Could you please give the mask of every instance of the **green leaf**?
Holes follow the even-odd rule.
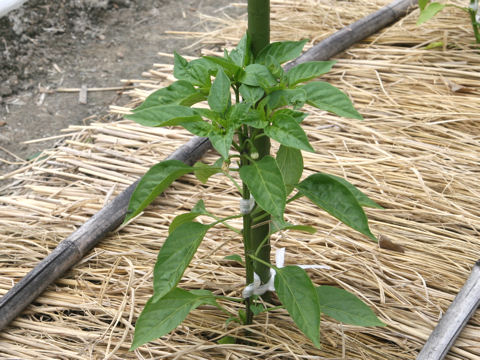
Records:
[[[252,56],[251,49],[251,41],[248,35],[249,34],[245,34],[240,41],[236,48],[231,51],[230,57],[234,63],[240,67],[247,66],[250,62]]]
[[[281,79],[284,75],[284,71],[282,67],[278,61],[272,56],[268,54],[265,60],[265,64],[273,76],[274,75],[277,79]]]
[[[303,40],[299,41],[295,41],[273,42],[268,45],[260,52],[255,60],[255,63],[260,64],[265,64],[268,54],[275,58],[278,63],[282,64],[288,61],[296,58],[300,55],[302,51],[304,46],[308,40]]]
[[[256,102],[262,98],[265,92],[264,91],[261,87],[255,86],[251,86],[244,84],[243,84],[239,87],[239,91],[242,97],[247,103],[252,104],[252,105],[257,103]]]
[[[266,127],[264,131],[266,135],[282,144],[283,145],[294,148],[311,152],[315,152],[313,148],[312,148],[304,131],[301,127],[295,120],[295,119],[285,114],[278,114],[276,112],[272,118],[272,125]]]
[[[180,125],[187,122],[198,122],[202,120],[201,116],[196,113],[192,108],[180,105],[159,105],[139,110],[130,115],[126,115],[125,118],[132,120],[144,126],[160,127],[161,126],[171,126]]]
[[[307,103],[312,106],[331,112],[343,117],[358,119],[364,119],[354,108],[352,103],[347,95],[337,88],[328,83],[317,81],[306,84],[300,87],[306,91],[307,95]]]
[[[335,63],[335,61],[311,61],[313,62],[308,62],[297,65],[289,70],[287,74],[287,82],[289,87],[290,87],[299,83],[307,81],[320,76],[330,71],[332,67]]]
[[[204,58],[216,64],[220,65],[225,72],[230,77],[235,77],[243,72],[243,68],[235,64],[232,60],[228,58],[224,58],[213,56],[204,56]]]
[[[326,174],[318,173],[308,177],[295,187],[300,191],[300,192],[318,206],[347,225],[372,239],[372,240],[377,241],[375,237],[371,232],[368,226],[367,218],[361,206],[348,187],[336,179]]]
[[[243,266],[245,265],[243,260],[241,256],[237,254],[233,254],[231,255],[225,256],[224,259],[229,260],[235,261],[242,265]]]
[[[300,150],[282,145],[281,145],[277,153],[276,157],[276,161],[279,168],[282,174],[286,190],[287,197],[289,195],[297,184],[300,179],[303,172],[303,157]]]
[[[194,122],[190,122],[182,123],[181,125],[187,130],[193,134],[199,136],[204,137],[208,137],[213,128],[211,123],[204,121],[198,121]]]
[[[297,109],[303,106],[307,99],[307,93],[301,88],[297,88],[293,89],[286,89],[278,90],[274,91],[267,96],[266,99],[268,106],[272,111],[280,107],[286,106],[288,105],[293,106]]]
[[[192,172],[193,168],[177,160],[165,160],[151,167],[147,172],[140,180],[130,199],[126,217],[123,223],[125,223],[137,215],[159,195],[175,180],[185,174]]]
[[[195,222],[185,222],[174,229],[169,235],[165,241],[158,255],[154,270],[154,302],[163,297],[175,287],[181,279],[186,268],[187,268],[197,249],[211,225],[205,225]]]
[[[133,350],[146,343],[167,334],[178,326],[187,316],[189,312],[201,305],[206,304],[216,305],[215,297],[210,293],[197,294],[177,288],[175,288],[159,300],[155,302],[153,297],[149,299],[136,322],[134,337],[130,350]]]
[[[346,186],[355,197],[358,202],[361,206],[375,208],[383,209],[383,207],[379,205],[372,200],[366,195],[353,185],[343,178],[334,175],[328,174],[323,174],[330,177]]]
[[[275,112],[275,114],[285,114],[290,116],[294,118],[297,123],[301,123],[308,115],[309,114],[300,111],[296,111],[291,109],[285,108],[284,109],[280,109]]]
[[[193,85],[200,86],[204,88],[209,88],[211,85],[210,78],[210,74],[214,67],[211,62],[207,60],[202,58],[193,60],[189,62],[184,58],[178,54],[179,53],[174,52],[174,76],[179,80],[184,80],[189,82]]]
[[[429,2],[431,0],[418,0],[418,3],[420,10],[423,10]]]
[[[151,107],[161,105],[179,105],[190,106],[198,102],[205,100],[207,98],[203,94],[187,81],[180,80],[173,83],[169,86],[158,90],[149,95],[143,103],[133,111],[136,112]]]
[[[296,266],[287,266],[280,268],[276,268],[276,275],[274,281],[275,289],[280,300],[298,327],[313,343],[318,349],[320,346],[320,308],[316,290],[312,282],[304,270]]]
[[[200,181],[204,184],[206,184],[208,180],[211,176],[216,174],[222,172],[221,168],[205,164],[201,162],[197,162],[194,166],[194,174],[197,178]]]
[[[310,226],[304,225],[296,225],[286,222],[282,219],[272,219],[270,233],[271,234],[275,233],[279,231],[288,230],[293,230],[305,232],[312,234],[316,233],[316,229]]]
[[[222,130],[211,131],[209,135],[208,135],[212,145],[224,159],[227,159],[229,155],[229,151],[232,144],[234,133],[234,128],[229,128],[225,130],[221,129]]]
[[[248,103],[238,103],[232,106],[227,114],[227,119],[231,127],[237,128],[244,124],[252,127],[259,128],[263,128],[267,126],[268,122],[262,118],[260,111],[252,109],[251,108]]]
[[[276,86],[277,82],[276,78],[272,75],[266,66],[258,64],[251,64],[246,67],[244,73],[240,76],[239,81],[243,84],[251,86],[261,86],[265,88]]]
[[[216,342],[219,344],[234,344],[236,343],[236,339],[234,337],[230,336],[225,336],[223,337]]]
[[[201,215],[206,215],[210,214],[206,211],[203,200],[199,200],[192,210],[188,213],[181,214],[175,217],[173,221],[170,224],[168,232],[171,233],[179,226],[184,223],[188,222],[192,222],[195,218]]]
[[[216,112],[220,113],[224,113],[230,105],[231,101],[230,85],[230,81],[228,77],[222,69],[217,71],[217,75],[211,87],[210,92],[208,98],[208,103],[211,109]]]
[[[259,161],[252,162],[250,165],[240,167],[239,173],[242,180],[248,187],[254,197],[257,204],[264,210],[273,216],[279,218],[283,218],[286,201],[286,196],[285,187],[281,173],[275,160],[270,156],[265,156]]]
[[[420,25],[424,23],[432,18],[446,6],[446,4],[442,4],[437,2],[432,2],[434,3],[429,3],[421,12],[418,19],[416,25]]]
[[[343,323],[367,327],[372,326],[386,326],[375,314],[369,307],[353,294],[343,289],[325,285],[316,288],[320,306],[320,310],[327,315]]]

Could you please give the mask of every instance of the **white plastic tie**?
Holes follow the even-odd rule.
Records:
[[[240,202],[240,212],[242,215],[246,215],[250,213],[254,207],[255,205],[255,200],[252,194],[250,194],[250,198],[248,199],[241,199]]]
[[[264,284],[261,284],[261,280],[258,274],[254,273],[254,282],[246,286],[242,293],[243,298],[247,298],[253,295],[262,295],[268,291],[275,291],[274,282],[276,272],[274,269],[270,269],[270,278],[268,282]],[[277,249],[275,256],[275,264],[278,269],[284,267],[285,252],[285,248]],[[295,265],[305,269],[325,269],[329,270],[331,268],[326,265]]]

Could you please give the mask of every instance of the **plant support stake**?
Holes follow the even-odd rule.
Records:
[[[475,264],[468,279],[431,334],[429,338],[419,354],[416,360],[440,360],[444,358],[460,333],[463,328],[476,311],[480,304],[480,259]]]
[[[122,222],[125,216],[130,197],[137,184],[137,182],[131,185],[66,239],[9,291],[0,301],[0,330],[6,327],[12,320],[53,282],[79,261],[91,249],[110,232],[116,229]],[[367,37],[387,26],[413,10],[416,0],[398,0],[376,12],[335,33],[315,46],[298,58],[285,66],[286,71],[297,64],[314,60],[326,60],[350,47],[354,43]],[[180,160],[193,164],[211,146],[208,140],[201,138],[194,138],[189,142],[173,153],[169,158]]]

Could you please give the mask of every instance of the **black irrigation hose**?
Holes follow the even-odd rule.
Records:
[[[101,240],[109,233],[114,230],[122,223],[126,213],[130,197],[138,182],[131,185],[83,225],[62,242],[43,260],[11,289],[0,301],[0,330],[4,328],[14,319],[53,282],[79,261]],[[335,33],[312,48],[297,59],[286,65],[286,70],[297,64],[314,60],[325,60],[345,50],[355,43],[373,34],[407,14],[416,4],[417,0],[397,0],[374,13]],[[192,164],[201,157],[212,146],[207,138],[194,138],[174,152],[169,158]]]

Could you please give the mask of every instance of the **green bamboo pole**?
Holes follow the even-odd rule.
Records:
[[[251,40],[252,52],[255,57],[270,41],[270,0],[248,0],[248,34]],[[255,252],[259,245],[263,245],[257,256],[266,262],[270,264],[270,244],[269,240],[263,241],[269,235],[269,216],[260,216],[265,214],[261,213],[257,218],[261,218],[256,222],[252,220],[251,242],[254,248],[253,251]],[[259,153],[259,160],[263,157],[270,154],[270,139],[266,136],[261,136],[254,141],[254,145]],[[269,267],[258,262],[254,262],[254,269],[264,283],[268,282],[270,275],[270,271]],[[251,134],[253,129],[249,129]]]

